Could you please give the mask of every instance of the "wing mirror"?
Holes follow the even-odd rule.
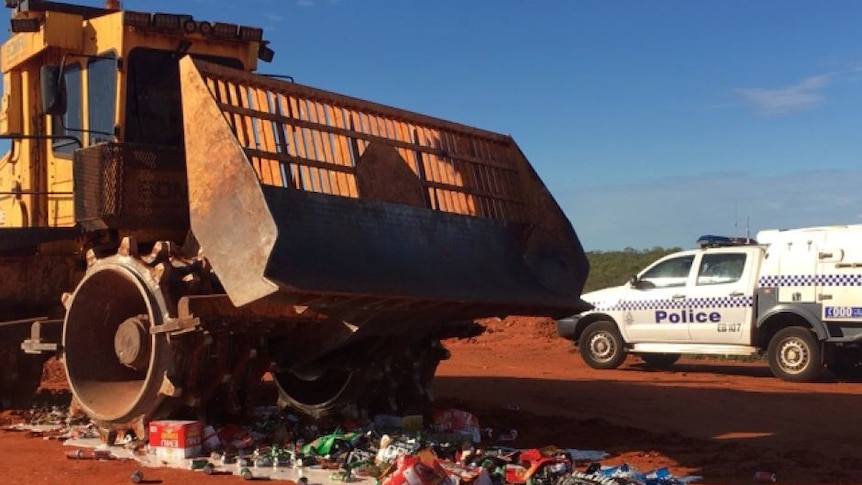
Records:
[[[40,83],[42,103],[42,109],[45,114],[52,115],[66,115],[67,103],[66,89],[62,66],[58,65],[43,65],[40,70]]]
[[[648,280],[643,280],[639,279],[637,275],[634,276],[628,281],[632,288],[640,290],[648,290],[655,289],[656,285],[652,281]]]

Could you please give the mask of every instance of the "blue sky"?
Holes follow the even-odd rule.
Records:
[[[272,65],[262,65],[261,72],[291,75],[299,82],[512,135],[563,208],[588,250],[681,246],[690,248],[700,234],[744,235],[761,229],[862,222],[862,40],[862,2],[847,0],[824,2],[787,0],[659,1],[564,0],[537,2],[506,0],[125,0],[125,9],[188,13],[201,20],[222,20],[264,27],[276,55]]]

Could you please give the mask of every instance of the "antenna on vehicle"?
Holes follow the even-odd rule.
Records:
[[[738,203],[736,200],[734,203],[734,225],[733,232],[734,234],[738,234]]]

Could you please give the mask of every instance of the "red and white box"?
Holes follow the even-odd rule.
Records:
[[[149,422],[149,445],[158,458],[169,461],[179,460],[199,456],[202,450],[202,430],[201,423],[197,421],[165,420]]]

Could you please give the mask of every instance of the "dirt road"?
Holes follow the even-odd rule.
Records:
[[[536,319],[509,319],[488,322],[488,331],[473,339],[446,341],[453,357],[440,365],[435,386],[440,405],[457,405],[478,415],[481,425],[499,430],[518,429],[517,447],[539,447],[552,444],[560,447],[603,450],[612,454],[603,464],[629,463],[643,470],[666,465],[675,476],[690,474],[703,476],[697,483],[708,485],[750,485],[755,470],[776,472],[779,484],[796,485],[819,483],[862,485],[862,426],[855,415],[862,391],[862,383],[830,381],[808,384],[789,384],[773,378],[763,363],[746,364],[684,359],[670,371],[653,372],[644,369],[633,356],[618,370],[598,371],[587,368],[573,351],[570,344],[555,337],[552,322]],[[0,432],[0,474],[0,483],[109,485],[127,482],[136,465],[130,462],[89,462],[66,460],[59,442],[25,438],[21,433]],[[146,469],[147,483],[204,485],[242,483],[237,476],[208,477],[188,470]]]
[[[468,401],[505,404],[542,416],[555,417],[560,426],[548,425],[550,434],[534,436],[560,446],[603,450],[615,453],[614,462],[636,463],[642,468],[667,465],[677,474],[691,473],[703,476],[702,484],[750,484],[755,471],[776,472],[780,483],[861,484],[862,480],[862,425],[855,415],[862,396],[862,383],[838,382],[828,376],[822,382],[807,384],[788,383],[773,378],[765,364],[683,359],[669,371],[649,371],[632,355],[620,369],[599,371],[586,367],[569,344],[554,337],[552,325],[530,321],[520,325],[530,331],[514,332],[515,323],[503,321],[491,328],[490,332],[471,342],[449,342],[454,357],[440,366],[437,386],[440,396],[457,396]]]

